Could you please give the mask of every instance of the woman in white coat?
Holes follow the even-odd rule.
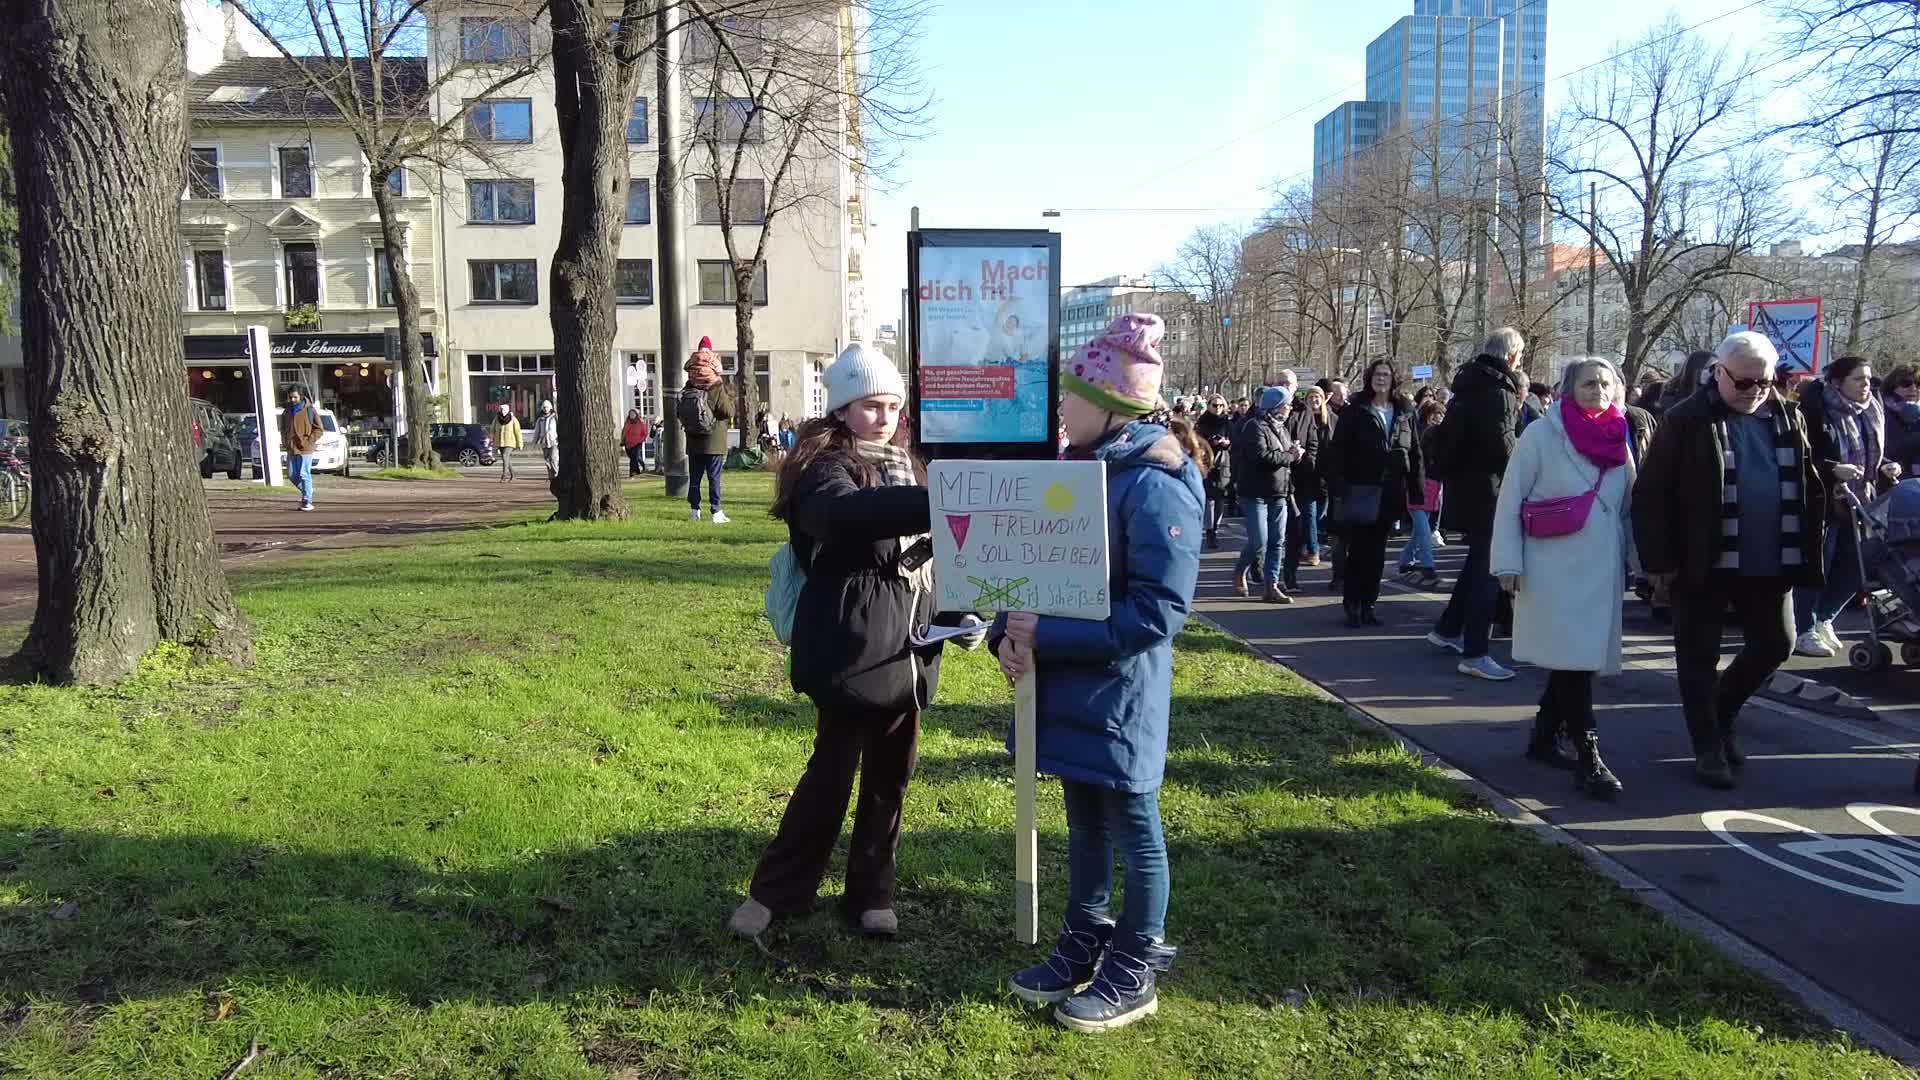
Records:
[[[1549,675],[1526,755],[1546,764],[1575,769],[1577,787],[1598,798],[1613,798],[1623,787],[1600,758],[1593,709],[1593,675],[1618,673],[1622,665],[1622,607],[1632,550],[1629,501],[1637,467],[1622,403],[1625,384],[1609,361],[1590,358],[1568,365],[1557,400],[1540,422],[1529,424],[1510,458],[1497,503],[1490,562],[1502,588],[1514,596],[1513,657],[1548,670]],[[1576,753],[1570,759],[1558,745],[1563,730]]]

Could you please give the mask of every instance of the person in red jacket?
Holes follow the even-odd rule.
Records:
[[[630,409],[627,415],[622,434],[622,441],[627,453],[629,462],[629,477],[636,477],[642,474],[642,450],[649,436],[649,428],[638,409]]]

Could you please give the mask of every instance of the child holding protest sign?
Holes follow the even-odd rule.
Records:
[[[1173,642],[1191,608],[1198,573],[1204,498],[1198,469],[1168,430],[1142,420],[1156,406],[1164,367],[1157,349],[1165,330],[1157,316],[1121,316],[1079,352],[1062,374],[1061,414],[1071,447],[1066,457],[1106,462],[1111,614],[1104,622],[1015,613],[997,618],[990,640],[1004,675],[1016,682],[1031,666],[1037,674],[1037,769],[1061,779],[1069,832],[1069,894],[1065,925],[1049,958],[1008,978],[1010,992],[1035,1004],[1054,1004],[1056,1020],[1075,1031],[1098,1032],[1123,1026],[1157,1011],[1156,972],[1166,971],[1176,951],[1163,940],[1170,878],[1157,798],[1165,768]],[[1109,911],[1115,848],[1125,866],[1125,908],[1117,924]]]
[[[905,792],[915,764],[919,716],[934,696],[941,644],[916,646],[908,639],[932,619],[930,509],[923,467],[908,451],[899,427],[906,386],[885,355],[860,343],[849,345],[824,372],[827,415],[804,424],[778,475],[773,515],[786,521],[795,558],[806,574],[793,614],[791,672],[794,689],[811,697],[818,710],[813,754],[786,807],[780,827],[755,869],[748,895],[728,924],[740,937],[758,937],[777,916],[803,913],[812,907],[845,816],[857,766],[860,778],[842,909],[868,935],[891,936],[899,929],[893,905],[895,862]],[[981,627],[963,646],[977,647],[987,627]]]

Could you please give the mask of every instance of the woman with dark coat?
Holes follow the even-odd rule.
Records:
[[[1863,504],[1873,499],[1878,485],[1891,484],[1901,476],[1901,466],[1887,455],[1887,427],[1883,404],[1872,388],[1872,365],[1864,358],[1849,355],[1827,364],[1819,382],[1809,382],[1800,396],[1800,409],[1806,423],[1811,458],[1834,498],[1829,501],[1824,557],[1824,584],[1818,588],[1803,586],[1793,590],[1797,654],[1826,658],[1844,652],[1844,644],[1834,631],[1833,621],[1858,596],[1862,583],[1850,506],[1839,492],[1849,487]]]
[[[1333,508],[1331,517],[1340,524],[1347,546],[1343,599],[1348,627],[1382,625],[1375,612],[1383,571],[1389,531],[1394,523],[1406,515],[1406,506],[1422,497],[1424,489],[1424,462],[1414,430],[1413,401],[1400,392],[1392,363],[1383,360],[1372,363],[1353,399],[1341,413],[1328,452],[1322,456],[1323,471]],[[1374,496],[1377,489],[1377,511],[1357,521],[1350,501]]]
[[[899,927],[893,908],[896,854],[904,795],[915,764],[920,712],[931,702],[937,681],[940,646],[912,647],[909,635],[933,619],[930,550],[930,512],[924,470],[905,448],[900,418],[906,387],[886,356],[858,343],[849,345],[821,375],[827,392],[827,415],[804,425],[778,476],[773,515],[786,521],[794,556],[807,573],[794,617],[790,679],[795,690],[810,697],[818,710],[813,753],[786,806],[779,831],[758,862],[748,894],[728,924],[741,937],[757,937],[777,917],[804,913],[812,906],[840,831],[857,767],[860,777],[842,908],[865,934],[891,937]],[[971,644],[985,640],[985,623]]]

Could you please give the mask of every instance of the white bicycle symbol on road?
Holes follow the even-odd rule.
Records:
[[[1834,838],[1797,823],[1746,811],[1732,810],[1714,811],[1700,815],[1704,826],[1726,843],[1772,866],[1821,885],[1864,898],[1908,906],[1920,906],[1920,840],[1900,834],[1877,820],[1881,815],[1904,814],[1920,820],[1920,809],[1873,803],[1855,803],[1845,807],[1850,816],[1887,840],[1864,838]],[[1736,834],[1729,827],[1735,823],[1763,825],[1805,837],[1780,842],[1767,851]],[[1801,861],[1790,861],[1781,855],[1790,855]],[[1748,837],[1777,835],[1748,833]]]

